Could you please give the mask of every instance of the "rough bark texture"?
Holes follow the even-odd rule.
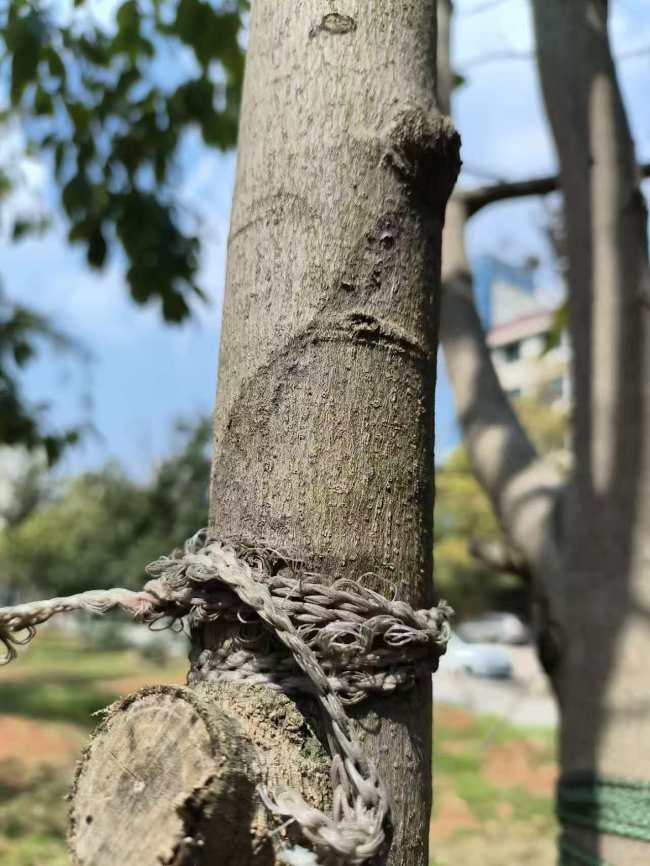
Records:
[[[211,502],[211,527],[223,537],[267,545],[299,557],[328,576],[345,575],[419,606],[432,603],[433,410],[441,233],[444,206],[458,170],[458,140],[435,109],[435,0],[341,0],[335,8],[325,0],[256,0],[251,19],[222,333]],[[393,795],[394,838],[387,862],[407,866],[426,865],[431,773],[431,686],[428,676],[413,691],[365,708],[361,722],[368,732],[367,747]],[[194,634],[195,655],[220,643],[218,627]]]
[[[575,470],[567,502],[564,539],[566,556],[567,645],[559,680],[562,715],[561,758],[563,769],[586,768],[631,778],[650,779],[648,672],[648,613],[650,609],[650,286],[647,255],[647,217],[633,145],[611,55],[607,32],[607,3],[602,0],[534,0],[534,9],[541,82],[559,156],[568,234],[571,330],[575,356],[574,369],[575,396],[574,427]],[[648,844],[606,836],[580,839],[584,847],[617,865],[636,866],[648,862]]]

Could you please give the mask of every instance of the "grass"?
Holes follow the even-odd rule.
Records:
[[[121,689],[112,686],[112,682],[136,676],[144,684],[149,680],[160,681],[161,667],[145,660],[135,651],[98,649],[83,644],[73,637],[52,631],[43,633],[32,644],[21,650],[19,658],[12,666],[0,672],[0,707],[4,713],[45,721],[65,722],[89,729],[95,726],[94,713],[111,703],[119,696]],[[162,668],[170,681],[180,681],[187,664],[181,660]]]
[[[0,863],[4,866],[68,866],[65,833],[67,806],[64,800],[72,773],[77,742],[82,743],[96,720],[91,715],[123,694],[149,682],[180,682],[187,664],[181,660],[161,667],[131,650],[94,648],[57,632],[45,630],[11,667],[0,669],[0,730],[28,729],[19,746],[0,741]],[[434,715],[434,807],[431,826],[432,866],[455,866],[466,863],[479,863],[483,866],[545,866],[553,862],[554,821],[551,804],[554,749],[552,732],[544,729],[520,729],[503,720],[438,706]],[[62,728],[76,737],[55,765],[40,765],[38,758],[53,758],[48,752]],[[32,754],[13,754],[22,749]]]
[[[71,776],[71,768],[56,768],[45,765],[32,772],[27,772],[18,761],[6,761],[0,764],[0,862],[6,866],[67,866],[68,861],[65,837],[67,806],[65,799]]]
[[[516,727],[501,719],[487,716],[478,716],[438,706],[435,712],[434,737],[434,804],[431,826],[432,866],[456,866],[460,863],[478,862],[485,866],[507,866],[525,861],[528,866],[545,866],[553,862],[555,826],[552,804],[552,795],[555,772],[554,736],[552,730]]]

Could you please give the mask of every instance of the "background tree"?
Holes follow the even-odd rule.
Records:
[[[177,425],[178,450],[160,464],[147,484],[137,484],[114,466],[58,483],[59,490],[54,490],[21,520],[14,520],[0,531],[0,572],[5,576],[3,592],[9,599],[66,594],[119,585],[135,588],[141,587],[144,567],[164,550],[179,545],[205,522],[208,498],[210,423],[207,418],[191,424],[182,422]]]
[[[524,616],[528,615],[528,582],[530,575],[526,562],[512,546],[503,531],[486,494],[475,477],[467,449],[461,443],[436,471],[436,499],[434,529],[434,569],[438,591],[453,607],[458,621],[487,609],[511,609]],[[558,410],[530,398],[518,398],[515,402],[516,412],[540,453],[557,464],[561,472],[566,471],[567,417]]]
[[[557,695],[561,712],[560,759],[562,771],[584,770],[597,776],[650,779],[647,749],[648,711],[640,696],[648,676],[641,661],[648,651],[646,615],[649,586],[647,540],[650,527],[649,418],[650,392],[647,219],[636,159],[608,41],[606,1],[586,0],[568,4],[553,0],[533,0],[538,62],[546,106],[558,152],[566,218],[570,329],[574,352],[573,470],[567,484],[539,455],[499,387],[472,299],[471,280],[462,238],[466,220],[480,206],[514,195],[548,191],[537,180],[456,195],[448,210],[443,261],[444,285],[441,335],[466,445],[477,476],[492,502],[507,537],[529,566],[540,653]],[[562,839],[563,863],[581,862],[585,857],[640,866],[647,858],[646,843],[566,825]]]

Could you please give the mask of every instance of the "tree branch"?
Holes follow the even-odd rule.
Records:
[[[516,551],[502,542],[474,538],[469,541],[469,553],[485,567],[492,571],[507,573],[520,577],[527,582],[530,578],[531,574],[530,568],[524,557]]]
[[[545,643],[554,650],[556,644],[548,638],[550,600],[558,598],[563,579],[560,550],[555,518],[562,502],[563,482],[553,467],[540,458],[513,410],[498,380],[473,299],[472,282],[464,246],[466,220],[483,205],[516,195],[511,184],[497,183],[491,190],[489,198],[479,204],[479,192],[456,194],[448,204],[443,239],[442,270],[441,341],[465,442],[477,479],[490,499],[503,527],[509,544],[519,552],[530,575],[533,616],[540,636],[540,647]],[[556,655],[547,648],[541,651],[541,658],[555,660]],[[439,50],[439,58],[449,58],[449,45],[444,52]],[[524,194],[535,194],[539,191],[529,187]],[[557,179],[553,178],[552,189],[557,188]],[[520,182],[516,194],[523,194]],[[474,202],[467,201],[473,194]]]
[[[560,190],[560,180],[557,174],[519,181],[502,182],[469,190],[459,190],[454,194],[464,201],[467,212],[467,218],[471,217],[481,209],[491,204],[506,200],[537,195],[545,195]],[[650,162],[639,165],[639,171],[642,178],[650,178]]]

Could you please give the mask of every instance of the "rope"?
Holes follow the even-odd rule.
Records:
[[[7,649],[5,662],[16,657],[15,647],[34,638],[36,626],[65,611],[84,610],[102,614],[116,607],[149,624],[166,617],[173,623],[186,616],[191,624],[229,619],[243,626],[238,637],[223,648],[221,656],[199,659],[199,665],[217,666],[217,677],[267,683],[278,688],[301,688],[316,696],[328,720],[332,765],[333,807],[331,816],[311,807],[293,790],[259,791],[271,813],[297,822],[304,836],[319,854],[357,864],[376,856],[385,842],[384,828],[390,811],[388,794],[371,761],[366,758],[344,705],[360,701],[373,691],[387,692],[413,683],[418,671],[435,669],[448,641],[451,609],[443,602],[429,610],[415,610],[404,602],[390,599],[343,578],[328,586],[319,582],[316,575],[289,567],[273,574],[279,559],[272,551],[236,548],[212,538],[202,529],[179,550],[146,567],[152,578],[139,593],[121,589],[83,593],[70,597],[0,609],[0,640]],[[265,625],[271,640],[266,652],[260,652],[261,624]]]
[[[585,828],[600,834],[606,833],[650,842],[650,783],[613,777],[601,777],[590,771],[573,771],[562,776],[558,783],[556,803],[556,814],[562,824]],[[560,843],[560,866],[608,866],[600,858],[585,851],[569,842],[565,833]]]

